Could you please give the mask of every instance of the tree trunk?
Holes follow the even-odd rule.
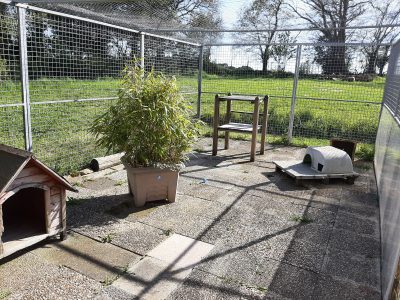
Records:
[[[340,47],[335,47],[335,49],[334,51],[336,52],[334,56],[337,60],[337,65],[335,66],[334,67],[337,74],[347,74],[348,72],[348,70],[346,60],[346,50],[345,46],[338,46]],[[335,64],[334,61],[333,64]]]
[[[383,71],[386,65],[389,60],[389,52],[390,46],[386,46],[383,54],[381,55],[383,56],[378,58],[380,59],[377,59],[377,64],[379,71],[379,75],[382,76],[383,76]]]
[[[367,65],[367,69],[366,67],[365,73],[370,74],[375,74],[376,72],[377,60],[378,50],[373,50],[373,51],[367,54],[368,60]]]
[[[270,59],[269,47],[267,46],[263,52],[262,57],[262,70],[263,74],[266,74],[268,71],[268,67],[269,57]]]

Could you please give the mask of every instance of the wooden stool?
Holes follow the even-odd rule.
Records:
[[[218,131],[225,131],[225,145],[224,149],[229,149],[229,131],[236,132],[252,134],[250,158],[250,162],[255,160],[255,154],[257,138],[257,133],[261,128],[261,141],[260,154],[263,155],[265,150],[265,144],[268,113],[268,101],[269,97],[265,96],[263,100],[264,104],[264,107],[262,119],[262,124],[258,126],[259,120],[259,109],[260,101],[259,97],[235,95],[223,96],[215,95],[214,111],[213,132],[213,149],[212,154],[214,157],[217,153],[218,143]],[[231,112],[245,113],[247,112],[232,111],[232,101],[251,102],[254,106],[252,117],[252,124],[236,123],[231,122]],[[219,126],[220,110],[220,102],[224,101],[228,102],[227,103],[225,121],[223,125]]]

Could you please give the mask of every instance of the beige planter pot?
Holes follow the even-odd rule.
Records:
[[[162,169],[149,167],[143,168],[136,168],[124,163],[127,172],[129,189],[130,192],[133,196],[134,200],[134,204],[136,207],[140,207],[144,206],[146,202],[166,199],[170,202],[175,202],[178,181],[179,175],[179,171],[174,171],[167,169]]]

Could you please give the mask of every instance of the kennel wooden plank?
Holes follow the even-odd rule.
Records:
[[[303,163],[302,161],[294,160],[290,160],[286,161],[273,161],[277,168],[281,170],[290,176],[299,179],[314,179],[337,178],[345,178],[358,176],[358,173],[353,172],[353,173],[328,174],[322,174],[313,169],[308,165]]]
[[[57,195],[61,193],[61,191],[59,187],[52,187],[50,191],[50,195],[52,196]]]
[[[18,186],[24,185],[26,184],[41,183],[52,180],[51,179],[51,177],[49,175],[45,174],[41,173],[43,174],[39,174],[26,177],[14,180],[14,182],[10,185],[11,186],[7,189],[10,190]]]
[[[18,175],[16,178],[17,179],[25,178],[26,177],[43,173],[39,168],[35,167],[25,167]]]
[[[54,206],[55,205],[59,205],[61,198],[61,194],[54,194],[56,195],[52,195],[50,199],[51,199],[51,203],[50,204]]]

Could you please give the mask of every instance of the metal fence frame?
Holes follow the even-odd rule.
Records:
[[[297,95],[299,78],[300,63],[302,56],[302,48],[306,46],[344,46],[348,47],[357,46],[372,46],[377,44],[371,43],[270,43],[269,46],[277,46],[281,45],[292,46],[296,48],[295,64],[295,68],[293,76],[293,86],[291,96],[282,96],[268,95],[272,98],[287,98],[291,100],[289,119],[289,124],[287,130],[287,141],[291,144],[293,137],[295,113],[297,101],[298,99],[307,100],[313,100],[328,101],[352,103],[359,103],[382,106],[382,103],[374,102],[345,99],[341,99],[314,97],[303,97]],[[203,47],[244,46],[265,46],[265,43],[208,43],[200,46],[201,48],[199,59],[198,94],[197,115],[200,119],[201,115],[201,98],[203,94],[221,94],[221,91],[215,91],[211,92],[207,91],[203,91],[202,85],[203,85],[202,75],[203,69]],[[392,46],[388,43],[382,43],[378,46]],[[170,32],[167,30],[161,30],[161,32]],[[365,28],[361,26],[353,28]],[[298,29],[290,29],[295,31]],[[365,27],[369,29],[369,26]],[[245,30],[247,33],[249,30]]]
[[[24,133],[24,138],[25,148],[30,151],[34,150],[31,115],[31,108],[36,105],[66,103],[73,103],[111,100],[116,98],[111,97],[98,98],[72,99],[67,99],[39,102],[31,101],[31,96],[29,88],[29,75],[27,45],[26,14],[29,11],[37,12],[69,19],[77,20],[110,28],[140,35],[140,50],[141,66],[145,68],[145,48],[147,39],[155,38],[167,41],[173,41],[180,44],[192,46],[198,48],[197,69],[198,67],[197,84],[197,91],[189,94],[197,95],[196,110],[196,116],[201,119],[202,113],[202,97],[210,93],[215,94],[221,91],[204,91],[203,86],[203,77],[204,47],[237,46],[255,46],[261,44],[249,43],[237,44],[227,43],[199,44],[147,32],[143,32],[107,23],[41,8],[29,5],[16,3],[18,4],[12,4],[17,8],[18,16],[19,49],[20,53],[19,57],[22,103],[12,103],[0,104],[0,108],[14,106],[21,106],[23,109]],[[335,101],[335,103],[346,102],[352,103],[361,102],[365,104],[378,105],[382,105],[376,102],[358,101],[346,99],[335,99],[308,97],[301,96],[297,94],[298,88],[300,62],[302,55],[302,48],[309,46],[361,46],[374,45],[370,43],[293,43],[281,44],[272,43],[269,45],[286,45],[296,47],[295,69],[294,73],[292,91],[290,96],[279,96],[279,98],[286,98],[291,100],[287,131],[286,129],[288,142],[292,142],[294,131],[294,123],[296,111],[297,100]],[[5,0],[0,0],[1,3],[10,5],[10,1]],[[383,46],[390,44],[380,44]],[[273,99],[275,95],[270,95]]]
[[[26,13],[28,10],[76,20],[104,26],[110,28],[122,30],[128,32],[135,33],[140,35],[140,63],[142,68],[145,69],[145,41],[146,37],[159,38],[168,41],[174,41],[179,43],[198,47],[202,46],[199,44],[146,32],[139,31],[90,19],[41,8],[25,4],[14,4],[17,10],[18,20],[19,58],[20,56],[20,71],[22,104],[0,104],[0,108],[14,106],[23,106],[24,134],[24,138],[25,148],[28,152],[33,150],[31,114],[31,106],[34,105],[55,104],[60,103],[78,102],[99,101],[117,99],[108,97],[104,98],[83,99],[71,100],[61,100],[37,102],[31,102],[30,98],[29,81],[29,74],[27,46],[27,34]],[[11,5],[12,3],[7,0],[0,0],[0,4]],[[199,59],[199,65],[203,64]],[[199,111],[200,107],[198,107],[198,115]]]

